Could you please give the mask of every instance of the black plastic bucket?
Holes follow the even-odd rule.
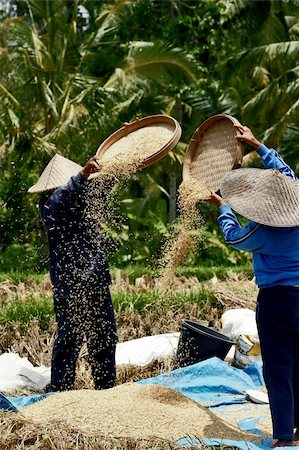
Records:
[[[194,364],[201,361],[215,356],[223,360],[232,346],[236,343],[223,334],[216,331],[210,328],[189,320],[182,320],[182,327],[176,355],[176,367],[183,367]]]

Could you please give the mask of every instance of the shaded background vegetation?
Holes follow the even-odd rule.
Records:
[[[120,267],[135,263],[153,267],[177,215],[176,191],[181,181],[182,161],[192,134],[204,119],[216,113],[232,114],[253,129],[256,135],[268,145],[276,147],[293,168],[297,170],[299,88],[298,75],[299,34],[298,1],[294,0],[130,0],[18,0],[10,1],[2,0],[0,12],[0,196],[0,271],[17,270],[40,271],[45,270],[47,254],[44,235],[36,206],[39,197],[27,194],[27,188],[34,183],[49,160],[57,152],[81,164],[94,154],[101,142],[126,121],[152,114],[169,114],[179,120],[184,132],[177,148],[157,164],[135,175],[122,186],[114,200],[117,215],[122,217],[118,224],[106,223],[106,229],[114,249],[110,257],[112,265]],[[216,226],[216,210],[204,204],[202,210],[205,220],[204,239],[197,253],[189,256],[188,266],[234,265],[248,264],[248,254],[239,254],[226,248]],[[249,153],[245,158],[248,164],[260,165],[253,155]]]

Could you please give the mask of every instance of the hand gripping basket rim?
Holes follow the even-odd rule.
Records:
[[[224,114],[217,114],[207,119],[197,128],[192,137],[189,144],[187,152],[184,159],[183,170],[183,180],[193,177],[199,181],[203,181],[199,177],[192,175],[192,165],[194,162],[194,153],[199,150],[201,150],[199,154],[200,156],[203,151],[200,147],[200,144],[203,138],[207,131],[213,126],[217,125],[217,122],[222,123],[226,120],[233,125],[241,125],[239,121],[234,117],[230,115]],[[212,190],[218,191],[220,187],[220,183],[223,176],[225,176],[228,171],[237,167],[241,166],[244,150],[244,146],[242,142],[234,138],[235,140],[235,157],[231,167],[223,169],[222,173],[219,174],[219,182],[217,182],[217,186]],[[220,164],[221,162],[221,155],[219,155]],[[202,183],[205,184],[205,179]]]
[[[180,139],[182,132],[180,125],[178,121],[172,117],[167,115],[152,115],[139,119],[138,117],[135,121],[125,124],[124,126],[113,133],[107,138],[106,138],[99,147],[96,153],[100,157],[116,142],[120,139],[128,135],[132,132],[144,127],[154,125],[164,124],[169,125],[173,125],[173,134],[170,140],[161,148],[152,155],[152,156],[145,158],[143,162],[139,164],[138,171],[152,164],[160,159],[176,146]]]

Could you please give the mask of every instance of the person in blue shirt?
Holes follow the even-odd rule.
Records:
[[[105,258],[104,243],[98,218],[94,210],[90,209],[94,196],[102,196],[102,205],[104,209],[107,195],[113,184],[111,179],[102,182],[95,190],[94,185],[95,180],[88,180],[90,174],[99,170],[98,157],[93,156],[79,172],[80,166],[59,155],[54,156],[61,158],[49,164],[40,178],[41,181],[31,188],[31,192],[45,191],[39,203],[39,211],[48,237],[50,275],[53,287],[54,308],[57,322],[57,336],[54,343],[51,368],[51,391],[60,391],[74,389],[76,364],[84,338],[86,338],[89,362],[91,366],[95,389],[105,389],[114,386],[116,377],[115,360],[115,351],[117,338],[114,314],[109,287],[111,280],[108,266]],[[64,180],[66,184],[49,191],[46,186],[39,187],[47,177],[53,177],[53,172],[57,180]],[[63,167],[67,163],[72,164],[73,176],[69,177]],[[90,193],[91,185],[94,189]],[[100,203],[97,197],[97,206]]]
[[[237,169],[224,178],[222,185],[228,184],[230,189],[235,187],[231,185],[238,175],[242,183],[248,170],[255,170],[258,176],[262,171],[261,192],[255,192],[255,199],[242,210],[241,200],[251,188],[257,190],[258,180],[246,178],[244,184],[244,194],[240,191],[234,200],[224,195],[225,189],[221,186],[221,196],[212,191],[209,201],[219,206],[218,221],[226,242],[234,248],[252,252],[255,278],[259,291],[257,302],[256,317],[260,341],[265,383],[268,391],[273,429],[273,447],[288,446],[297,446],[299,439],[299,212],[299,184],[294,172],[274,149],[269,149],[256,138],[247,126],[238,126],[236,138],[251,145],[260,156],[266,169]],[[276,182],[286,186],[285,191],[293,194],[295,199],[293,208],[291,202],[277,194],[274,186]],[[245,226],[241,226],[229,203],[241,205],[237,212],[250,220]],[[273,225],[270,218],[264,224],[262,207],[269,203],[272,209],[273,215]],[[267,195],[273,197],[267,199]]]

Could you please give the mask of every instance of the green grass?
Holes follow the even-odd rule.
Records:
[[[178,293],[167,293],[163,294],[157,291],[136,293],[113,293],[113,302],[115,310],[119,312],[123,311],[129,308],[139,312],[144,312],[158,308],[162,311],[171,307],[175,307],[179,308],[185,305],[192,304],[196,304],[203,305],[208,304],[212,306],[217,306],[217,300],[212,292],[206,289],[201,289],[197,294],[191,293],[186,294]],[[51,298],[38,300],[30,298],[25,301],[16,300],[8,304],[0,303],[0,324],[8,325],[17,322],[24,328],[34,319],[38,321],[40,328],[45,331],[48,328],[49,322],[54,316],[53,302]]]
[[[29,281],[27,280],[34,280],[37,282],[41,282],[43,278],[47,272],[41,273],[37,273],[30,271],[7,271],[5,272],[0,272],[0,283],[4,281],[9,280],[14,284],[25,283]]]
[[[239,274],[243,274],[250,278],[254,277],[253,276],[253,272],[251,264],[235,266],[229,266],[225,265],[215,266],[211,265],[209,266],[187,267],[181,267],[176,270],[176,276],[184,276],[189,277],[193,276],[197,277],[199,281],[206,281],[216,276],[219,280],[224,281],[227,277],[229,272],[233,272]]]
[[[198,266],[184,266],[180,267],[175,270],[175,274],[178,276],[184,276],[189,277],[193,276],[197,277],[201,281],[206,281],[216,276],[220,280],[226,280],[228,272],[234,272],[238,274],[242,273],[251,278],[253,277],[253,272],[251,263],[239,265],[215,265],[206,263]],[[137,265],[135,266],[131,265],[124,269],[111,268],[112,277],[116,277],[117,271],[126,272],[131,283],[134,283],[136,279],[140,277],[145,274],[154,277],[159,277],[159,270]]]
[[[209,304],[216,307],[219,306],[214,294],[206,288],[204,286],[195,293],[164,293],[153,290],[149,290],[145,292],[117,292],[113,294],[113,300],[115,311],[123,311],[128,308],[140,312],[158,308],[163,312],[163,308],[178,307],[189,304],[198,304],[203,306]],[[41,300],[29,298],[22,301],[17,298],[14,301],[7,304],[0,301],[0,324],[11,324],[18,321],[22,326],[26,327],[32,319],[38,320],[39,324],[42,329],[47,329],[50,319],[54,316],[52,298],[44,298],[43,291],[41,291]],[[246,274],[249,278],[253,276],[250,264],[236,267],[221,266],[197,267],[182,267],[177,270],[176,274],[179,276],[184,276],[188,277],[195,276],[201,281],[205,281],[215,276],[221,280],[225,280],[229,271]],[[30,280],[36,281],[37,285],[42,281],[44,274],[31,273],[19,271],[12,272],[0,273],[0,282],[8,280],[15,284],[28,282]],[[134,266],[129,266],[121,272],[127,272],[131,284],[135,282],[136,278],[140,277],[145,274],[152,276],[158,276],[158,271],[149,269],[139,265]],[[112,268],[112,275],[115,277],[120,269]]]
[[[214,294],[205,288],[201,288],[197,293],[177,293],[152,291],[136,293],[137,292],[125,293],[113,293],[113,303],[116,311],[122,311],[128,308],[134,309],[136,311],[144,311],[159,307],[162,310],[171,307],[180,307],[187,304],[203,304],[208,303],[216,306],[217,300]]]
[[[30,323],[31,319],[36,319],[38,321],[39,325],[42,330],[46,330],[48,328],[49,322],[54,315],[53,304],[51,299],[36,300],[34,299],[29,299],[24,302],[17,300],[8,304],[0,304],[0,324],[11,324],[17,322],[23,327]]]
[[[188,277],[193,276],[197,277],[201,281],[209,280],[215,276],[221,280],[225,280],[227,276],[228,272],[234,272],[240,274],[242,273],[251,278],[253,277],[253,273],[251,264],[233,265],[214,265],[205,263],[204,265],[194,266],[183,266],[178,268],[175,272],[177,276],[184,276]],[[135,280],[145,274],[154,277],[159,277],[159,270],[139,265],[131,265],[121,269],[114,267],[110,267],[111,274],[114,279],[117,278],[118,272],[127,273],[130,283],[134,284]],[[36,282],[40,282],[47,272],[37,273],[30,271],[11,271],[1,272],[0,270],[0,282],[8,280],[15,284],[21,283],[21,282],[25,283],[29,280],[35,280]]]

